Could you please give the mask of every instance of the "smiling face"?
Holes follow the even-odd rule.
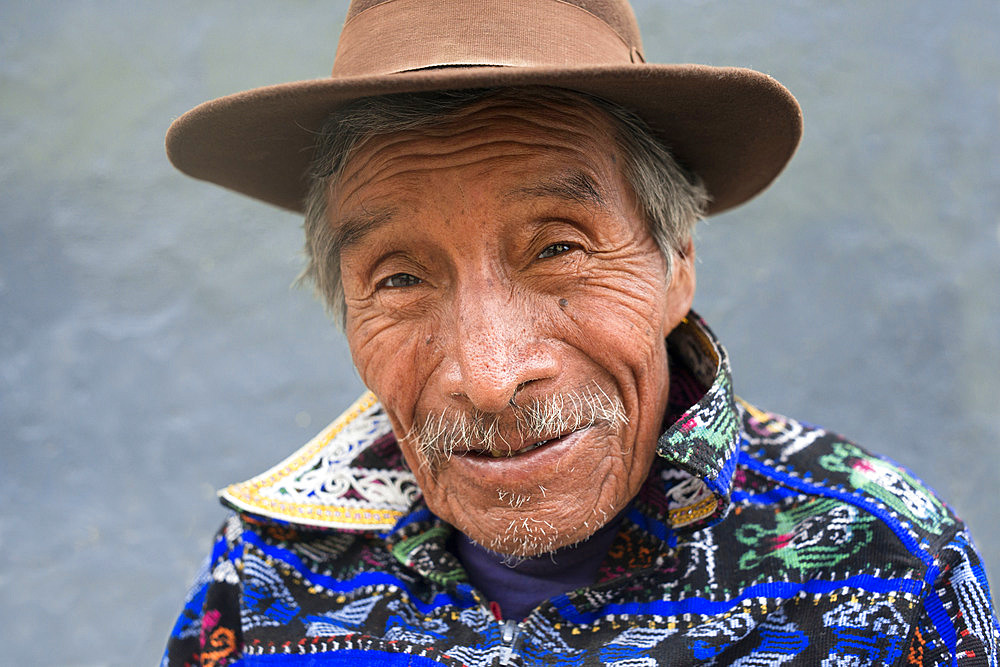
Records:
[[[694,288],[692,251],[675,259],[669,284],[665,262],[623,177],[611,126],[597,108],[546,103],[531,106],[489,99],[465,108],[440,125],[371,138],[353,152],[330,196],[329,221],[346,241],[341,253],[348,343],[362,379],[381,401],[431,510],[479,543],[501,553],[530,556],[583,540],[625,507],[641,486],[652,461],[666,404],[669,381],[665,337],[689,310]]]

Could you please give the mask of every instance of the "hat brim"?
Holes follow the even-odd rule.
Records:
[[[765,189],[775,179],[793,155],[802,133],[801,110],[792,94],[774,79],[755,70],[694,65],[643,64],[570,68],[454,67],[422,70],[383,76],[317,79],[258,88],[206,102],[180,116],[169,128],[165,141],[169,160],[182,172],[292,211],[302,212],[316,135],[331,112],[354,100],[377,95],[438,90],[545,85],[582,91],[622,105],[642,117],[683,165],[702,178],[712,198],[708,214],[716,214],[743,203]]]

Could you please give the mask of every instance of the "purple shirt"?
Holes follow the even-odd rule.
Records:
[[[551,553],[526,559],[513,566],[504,563],[506,556],[491,551],[475,543],[461,532],[455,532],[454,552],[465,567],[471,583],[491,601],[499,605],[503,618],[521,620],[542,602],[558,595],[593,584],[599,568],[615,539],[624,511],[581,543],[559,549]]]

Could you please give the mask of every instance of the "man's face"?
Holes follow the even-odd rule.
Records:
[[[530,107],[495,101],[470,106],[445,125],[379,137],[362,144],[351,157],[330,197],[331,223],[348,233],[341,257],[348,343],[362,379],[381,401],[431,510],[485,547],[516,556],[534,555],[583,540],[625,507],[641,486],[652,460],[665,409],[669,380],[664,338],[688,311],[694,287],[691,252],[676,260],[669,286],[665,263],[624,180],[611,129],[600,110],[543,103]]]

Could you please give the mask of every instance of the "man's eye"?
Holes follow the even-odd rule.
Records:
[[[548,246],[539,253],[538,258],[541,259],[553,257],[571,250],[571,245],[564,243],[556,243]]]
[[[422,281],[413,275],[405,273],[397,273],[386,278],[379,283],[379,287],[397,288],[413,286],[418,284]]]

